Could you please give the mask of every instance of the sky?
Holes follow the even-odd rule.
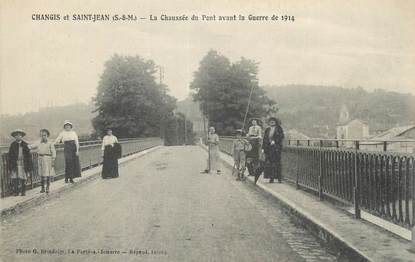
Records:
[[[99,78],[103,71],[104,63],[116,53],[122,55],[138,55],[151,60],[164,68],[164,83],[168,85],[171,94],[180,100],[188,96],[190,83],[201,59],[212,48],[235,62],[242,56],[259,62],[259,85],[281,85],[292,84],[331,85],[349,88],[360,86],[368,90],[379,88],[399,92],[415,94],[415,1],[407,0],[386,1],[382,0],[349,1],[297,0],[260,0],[164,1],[139,1],[135,0],[111,1],[73,0],[69,1],[49,0],[26,1],[22,0],[1,0],[0,5],[0,114],[15,114],[38,110],[40,107],[65,105],[80,102],[89,102],[95,94]],[[149,21],[149,15],[174,15],[245,15],[290,15],[295,17],[295,22],[255,21],[193,21],[185,22]],[[135,22],[118,22],[106,21],[96,22],[62,21],[62,16],[66,14],[118,14],[130,14],[146,18]],[[61,21],[33,21],[32,14],[61,14]]]

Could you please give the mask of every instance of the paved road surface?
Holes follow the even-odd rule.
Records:
[[[1,261],[9,262],[14,261],[266,261],[337,261],[335,257],[328,253],[315,239],[302,229],[296,227],[281,210],[277,203],[250,184],[234,181],[227,168],[222,176],[199,174],[206,162],[206,154],[200,147],[187,147],[166,147],[132,161],[120,169],[120,178],[109,180],[99,179],[76,187],[72,190],[21,214],[1,222]],[[48,253],[38,254],[43,250]],[[21,249],[18,255],[16,249]]]

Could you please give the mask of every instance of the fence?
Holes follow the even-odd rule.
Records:
[[[96,140],[98,141],[86,141],[80,143],[80,147],[79,156],[81,168],[83,170],[96,166],[102,163],[102,156],[101,145],[102,141]],[[122,147],[122,156],[130,155],[147,149],[164,143],[161,138],[151,138],[129,139],[120,139],[119,141]],[[1,197],[5,197],[11,194],[12,191],[10,175],[8,165],[8,154],[4,152],[1,156],[0,170],[1,186]],[[56,175],[54,180],[62,179],[64,176],[64,162],[63,147],[57,144],[56,148],[57,154],[55,164],[55,169]],[[37,166],[38,162],[36,153],[32,153],[32,158],[34,167],[33,170],[26,181],[26,187],[33,188],[40,185],[40,178]]]
[[[389,152],[411,153],[415,153],[415,140],[402,138],[403,139],[383,140],[373,140],[375,139],[358,140],[359,146],[358,150],[367,151],[373,151],[380,152],[378,151]],[[350,139],[302,139],[298,140],[294,139],[289,139],[285,141],[285,145],[292,145],[313,146],[324,147],[345,148],[354,149],[356,144],[356,140]]]
[[[298,188],[311,190],[319,195],[320,199],[329,198],[354,206],[356,218],[360,218],[360,210],[364,210],[372,214],[401,226],[409,228],[414,226],[415,209],[413,205],[415,197],[415,156],[411,154],[384,152],[359,151],[359,141],[355,141],[354,149],[337,147],[324,147],[327,141],[321,140],[317,146],[309,144],[291,143],[283,148],[282,160],[283,178],[294,183]],[[232,137],[221,138],[220,149],[230,155],[232,151]]]

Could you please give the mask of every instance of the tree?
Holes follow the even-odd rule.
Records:
[[[193,131],[193,126],[192,122],[186,119],[185,115],[181,113],[171,114],[166,122],[165,145],[179,145],[188,144],[186,145],[194,144],[195,134]]]
[[[218,133],[225,135],[233,134],[234,130],[242,127],[251,89],[253,87],[249,112],[246,119],[253,117],[264,117],[276,111],[275,102],[267,97],[263,89],[258,86],[257,76],[258,70],[258,66],[256,62],[242,57],[239,61],[232,63],[224,56],[213,50],[212,50],[201,60],[199,68],[194,74],[194,78],[190,87],[194,92],[193,99],[200,102],[201,111],[209,120],[209,125],[215,126]]]
[[[118,137],[131,137],[150,136],[161,135],[162,122],[166,115],[173,111],[176,105],[176,100],[167,94],[167,87],[156,83],[155,78],[156,68],[155,63],[151,60],[146,60],[138,56],[126,56],[114,55],[110,60],[105,63],[105,68],[98,85],[97,95],[94,99],[97,115],[92,122],[94,128],[99,135],[102,135],[105,128],[111,128]]]

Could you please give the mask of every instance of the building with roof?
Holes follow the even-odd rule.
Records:
[[[389,151],[407,153],[415,153],[415,125],[408,125],[406,126],[401,126],[395,127],[376,135],[370,137],[369,141],[361,144],[360,149],[364,150],[377,151]]]
[[[336,134],[338,139],[365,139],[369,137],[369,127],[367,123],[366,122],[359,119],[354,119],[343,123],[339,123],[336,128]]]
[[[290,143],[297,143],[297,142],[301,145],[307,145],[307,140],[308,140],[312,139],[310,137],[295,129],[291,129],[287,131],[284,131],[285,138],[283,139],[286,141],[290,141]],[[299,141],[296,141],[297,140]]]
[[[351,119],[347,108],[344,104],[340,111],[339,120],[336,127],[336,139],[365,139],[369,137],[369,128],[368,124],[364,121],[359,119]]]

